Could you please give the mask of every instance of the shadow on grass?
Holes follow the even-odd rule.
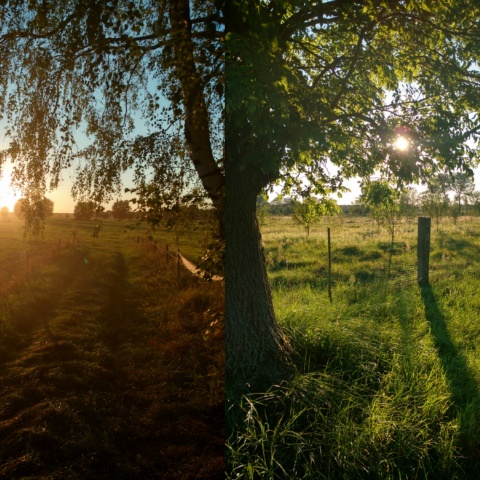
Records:
[[[420,288],[425,310],[425,315],[427,320],[430,324],[431,330],[441,363],[446,376],[455,405],[460,408],[465,407],[472,398],[479,394],[476,382],[468,366],[466,359],[458,350],[451,338],[446,325],[445,318],[437,301],[433,288],[430,286],[424,286]]]
[[[462,453],[466,461],[467,470],[480,474],[480,463],[478,439],[478,426],[477,421],[478,415],[473,410],[478,403],[480,396],[478,385],[465,357],[455,345],[449,333],[444,316],[437,300],[434,290],[431,286],[423,286],[420,291],[424,305],[426,318],[430,325],[434,341],[442,367],[445,373],[454,404],[455,409],[458,413],[460,438]]]

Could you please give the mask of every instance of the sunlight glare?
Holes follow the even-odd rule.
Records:
[[[402,136],[399,136],[395,141],[395,145],[396,149],[401,150],[399,151],[404,151],[408,149],[410,145],[410,143],[408,139]]]
[[[15,192],[15,191],[10,185],[10,178],[4,176],[0,178],[0,208],[6,206],[10,212],[13,212],[14,206],[16,202],[20,197],[20,194]]]

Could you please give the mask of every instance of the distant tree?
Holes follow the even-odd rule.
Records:
[[[23,207],[25,200],[26,199],[21,198],[15,203],[14,208],[14,212],[15,216],[19,217],[19,218],[23,217]]]
[[[282,199],[271,202],[269,208],[270,214],[273,215],[291,216],[293,214],[293,210],[294,200],[289,197],[283,197]]]
[[[366,216],[369,212],[369,207],[363,203],[364,202],[360,199],[356,199],[354,204],[350,205],[344,205],[341,207],[344,214],[348,216],[362,216],[362,217]]]
[[[267,200],[264,196],[260,195],[257,198],[257,207],[256,211],[257,221],[259,225],[259,226],[263,226],[266,222],[266,220],[270,212],[269,209],[269,204]]]
[[[400,219],[400,193],[392,187],[388,182],[381,180],[366,184],[362,188],[362,195],[361,197],[365,204],[369,206],[374,217],[379,225],[383,225],[387,230],[391,237],[391,243],[393,247],[395,236],[395,231]]]
[[[91,201],[79,201],[74,208],[74,216],[75,220],[89,220],[94,217],[97,211],[96,204]]]
[[[456,202],[452,202],[448,210],[449,215],[451,218],[455,226],[457,225],[458,221],[458,220],[462,214],[461,204],[459,206]]]
[[[449,181],[449,189],[453,192],[454,196],[454,202],[457,207],[458,216],[462,214],[462,202],[466,209],[467,205],[468,207],[469,200],[474,192],[475,186],[474,180],[472,176],[460,171],[456,171],[451,174]]]
[[[128,200],[117,200],[112,206],[112,217],[115,219],[120,220],[125,219],[129,217],[129,213],[131,209],[130,205]]]
[[[443,217],[448,214],[450,205],[450,201],[448,197],[441,191],[439,190],[435,192],[428,191],[421,193],[421,201],[424,211],[431,217],[435,220],[437,231],[438,231],[440,223]]]
[[[8,207],[5,206],[1,208],[0,213],[3,218],[7,218],[9,211]]]
[[[311,227],[315,224],[321,222],[325,215],[336,215],[342,212],[336,201],[332,199],[326,198],[318,199],[314,197],[309,197],[300,202],[295,202],[293,208],[293,217],[295,221],[304,227],[308,236],[309,236]]]
[[[430,177],[428,181],[427,186],[428,191],[432,193],[437,195],[437,199],[441,196],[448,198],[451,182],[449,173],[440,173]]]
[[[473,192],[470,198],[470,203],[473,209],[473,213],[476,215],[480,215],[480,192],[478,191],[474,191],[476,192]]]
[[[53,215],[54,206],[54,202],[47,198],[43,196],[43,200],[35,202],[35,210],[43,212],[44,218],[49,217]],[[14,205],[14,214],[19,218],[25,218],[26,211],[29,207],[30,203],[24,198],[20,198]]]
[[[408,221],[406,222],[411,222],[415,217],[418,213],[419,207],[419,198],[418,194],[416,190],[410,187],[405,189],[400,195],[399,202],[400,215]]]
[[[54,202],[49,199],[45,197],[43,199],[43,207],[45,214],[45,218],[53,215],[54,207]]]
[[[475,186],[473,176],[461,171],[456,171],[449,173],[441,173],[431,178],[428,184],[428,190],[435,194],[441,195],[450,200],[449,194],[453,194],[453,203],[450,202],[449,213],[455,224],[463,212],[462,205],[467,209],[468,204],[474,192]]]

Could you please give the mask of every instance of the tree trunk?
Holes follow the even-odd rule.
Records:
[[[258,168],[238,168],[236,162],[227,156],[226,163],[226,186],[224,190],[224,177],[217,165],[211,152],[208,113],[203,96],[203,87],[194,62],[189,6],[190,0],[170,1],[170,16],[175,48],[175,59],[178,79],[182,87],[185,116],[185,133],[193,163],[202,182],[214,205],[222,213],[224,206],[224,191],[226,190],[226,213],[224,225],[226,249],[225,257],[226,315],[226,383],[230,392],[235,393],[267,387],[288,377],[292,370],[288,360],[290,349],[279,328],[275,318],[256,213],[256,197],[265,183],[259,180]]]
[[[205,102],[201,77],[195,63],[190,14],[190,0],[173,0],[169,2],[170,15],[175,56],[176,74],[181,85],[183,96],[183,103],[185,111],[185,136],[191,159],[204,188],[215,206],[222,214],[224,207],[224,176],[217,164],[212,151],[209,124],[209,113]]]
[[[236,393],[248,390],[258,390],[272,385],[288,378],[292,371],[289,361],[290,347],[281,332],[275,318],[265,261],[256,214],[256,198],[262,185],[256,185],[257,172],[251,172],[235,168],[235,162],[231,161],[227,163],[226,188],[226,220],[225,224],[226,240],[226,381],[228,391]]]

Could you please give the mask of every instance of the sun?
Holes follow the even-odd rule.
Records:
[[[401,151],[405,151],[409,148],[410,144],[409,140],[403,136],[399,135],[401,136],[398,136],[394,143],[396,149]]]
[[[13,212],[16,201],[21,197],[20,193],[15,191],[10,184],[10,178],[1,175],[0,180],[0,208],[4,207],[8,208],[10,212]]]

